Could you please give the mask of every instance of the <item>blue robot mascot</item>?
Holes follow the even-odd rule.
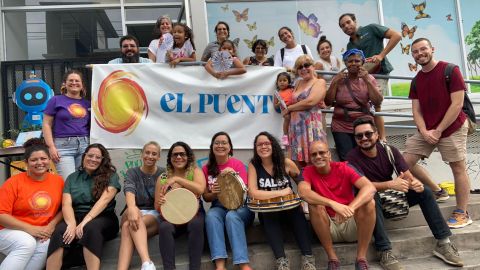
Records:
[[[43,112],[46,107],[49,100],[51,98],[54,96],[54,92],[49,85],[40,79],[36,78],[34,71],[32,71],[28,79],[24,81],[19,85],[14,94],[13,100],[16,105],[22,110],[26,112],[25,116],[22,123],[22,129],[28,129],[32,127],[34,129],[37,127],[41,128],[43,119]]]

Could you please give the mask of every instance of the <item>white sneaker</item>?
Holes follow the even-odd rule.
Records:
[[[141,270],[156,270],[156,268],[153,262],[151,261],[147,261],[149,262],[144,262],[141,267]]]

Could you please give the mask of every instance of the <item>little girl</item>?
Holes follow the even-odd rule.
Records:
[[[220,45],[220,51],[225,51],[229,52],[232,57],[233,62],[231,68],[225,71],[215,71],[213,67],[212,61],[211,57],[208,61],[205,66],[206,71],[216,78],[220,79],[224,79],[231,75],[238,75],[246,73],[246,69],[242,62],[236,57],[236,48],[232,40],[224,40]]]
[[[173,27],[173,38],[174,40],[172,50],[167,53],[167,60],[171,67],[175,67],[179,62],[192,62],[196,61],[195,46],[193,40],[193,33],[191,29],[185,24],[181,23],[175,23]]]
[[[290,74],[286,72],[282,72],[277,75],[276,84],[279,96],[275,95],[274,100],[275,108],[279,108],[283,111],[287,108],[283,108],[282,103],[279,99],[280,98],[282,99],[286,106],[291,105],[292,101],[293,90],[292,86],[292,80]],[[289,120],[289,114],[284,115],[283,130],[283,135],[281,141],[283,145],[287,146],[289,145],[288,136]]]

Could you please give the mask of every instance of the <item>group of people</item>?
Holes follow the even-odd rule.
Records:
[[[128,170],[124,184],[126,207],[119,223],[114,211],[116,194],[121,190],[118,175],[107,150],[100,144],[89,144],[90,102],[85,99],[86,89],[81,73],[74,70],[66,72],[60,94],[50,100],[44,113],[43,133],[45,143],[34,139],[25,144],[25,160],[27,171],[10,178],[0,188],[0,252],[7,255],[0,269],[43,269],[58,269],[79,259],[86,263],[88,269],[99,269],[104,242],[116,237],[121,227],[118,269],[128,269],[135,248],[142,262],[142,270],[155,268],[148,251],[147,239],[157,234],[164,269],[175,269],[175,237],[187,232],[190,269],[199,269],[206,235],[212,259],[217,270],[225,269],[227,258],[226,235],[232,249],[233,263],[243,270],[250,269],[245,229],[253,222],[254,214],[245,204],[235,210],[226,209],[218,199],[221,189],[216,180],[221,174],[236,172],[248,188],[248,195],[253,198],[267,200],[295,193],[294,179],[298,184],[298,193],[307,204],[312,226],[328,256],[328,269],[340,269],[340,263],[331,243],[358,241],[356,269],[368,269],[366,254],[372,235],[383,269],[404,269],[394,254],[384,226],[381,201],[377,192],[389,189],[405,192],[409,205],[419,204],[433,235],[438,240],[433,254],[451,265],[463,266],[460,256],[450,238],[450,228],[460,228],[473,223],[467,212],[469,182],[465,163],[468,122],[462,108],[466,88],[457,66],[446,81],[445,75],[446,62],[434,60],[434,48],[428,39],[422,37],[412,42],[411,50],[414,60],[422,67],[410,92],[414,120],[419,132],[408,139],[403,156],[396,148],[385,145],[386,137],[382,118],[374,114],[380,109],[383,98],[379,85],[371,74],[388,74],[392,69],[385,57],[399,41],[400,34],[391,29],[375,24],[357,28],[355,14],[347,13],[339,17],[339,27],[351,37],[341,61],[331,55],[332,45],[325,37],[320,38],[317,48],[321,60],[315,63],[307,46],[296,43],[291,29],[283,26],[277,34],[285,46],[271,58],[267,57],[268,45],[264,40],[257,40],[252,47],[253,56],[241,60],[236,57],[236,44],[229,40],[229,25],[220,21],[215,28],[217,40],[209,44],[202,55],[206,70],[215,77],[221,79],[246,72],[244,65],[283,66],[288,71],[278,74],[276,81],[278,92],[276,103],[285,119],[281,143],[269,132],[261,132],[253,139],[253,156],[247,168],[233,156],[233,143],[228,133],[221,131],[212,136],[207,164],[202,168],[196,168],[193,151],[188,144],[180,141],[173,144],[168,151],[166,168],[158,167],[161,146],[155,141],[146,143],[142,150],[142,166]],[[181,23],[173,24],[167,16],[157,20],[158,36],[149,46],[148,59],[139,57],[138,40],[131,35],[120,38],[122,56],[109,63],[169,63],[173,66],[183,61],[196,61],[192,29]],[[291,226],[302,255],[301,270],[315,269],[308,224],[302,207],[258,215],[279,270],[291,269],[284,250],[282,227],[285,223]],[[437,202],[447,199],[448,195],[433,182],[426,171],[416,164],[419,159],[428,157],[437,147],[444,161],[449,163],[455,179],[457,208],[446,222],[441,215]],[[197,197],[199,204],[196,214],[186,225],[175,225],[164,219],[160,212],[167,192],[180,187],[190,190]],[[320,109],[334,106],[331,128],[339,161],[333,163],[326,137],[326,125]],[[213,69],[210,57],[217,50],[228,51],[234,58],[231,70],[219,72]],[[339,72],[335,75],[316,76],[319,69]],[[50,161],[54,161],[59,175],[48,173]],[[212,204],[208,212],[203,209],[202,199]],[[168,42],[173,42],[171,49],[161,45]],[[383,38],[390,40],[383,48]],[[391,151],[395,162],[389,157]]]

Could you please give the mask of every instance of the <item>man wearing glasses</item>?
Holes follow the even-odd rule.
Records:
[[[120,45],[122,57],[113,59],[107,63],[110,64],[114,64],[135,63],[152,63],[150,59],[146,58],[140,57],[139,50],[139,42],[137,38],[131,35],[125,35],[120,40]]]
[[[368,269],[366,255],[371,238],[375,223],[375,207],[373,196],[376,191],[372,183],[345,162],[332,162],[328,145],[323,142],[317,141],[312,144],[310,148],[311,165],[304,168],[303,179],[299,184],[298,189],[301,197],[309,204],[310,212],[310,221],[328,257],[328,269],[340,269],[340,262],[333,248],[333,242],[351,242],[358,241],[355,269]],[[359,190],[355,196],[354,187]]]
[[[389,146],[393,154],[394,159],[389,159],[386,147],[378,142],[379,136],[375,124],[371,119],[359,118],[353,122],[354,132],[354,136],[358,147],[351,150],[347,156],[347,161],[354,166],[370,180],[378,191],[383,191],[389,189],[405,192],[409,206],[419,204],[421,209],[434,237],[438,240],[434,249],[433,254],[448,264],[456,266],[463,266],[463,263],[455,246],[450,242],[449,238],[452,234],[443,217],[433,194],[430,188],[424,185],[410,173],[408,166],[401,154],[396,148]],[[385,231],[381,201],[378,193],[375,194],[376,212],[376,222],[375,229],[373,234],[375,247],[379,254],[380,259],[380,263],[384,269],[404,269],[392,253],[391,243]],[[399,175],[394,179],[391,178],[394,171],[394,166]]]

